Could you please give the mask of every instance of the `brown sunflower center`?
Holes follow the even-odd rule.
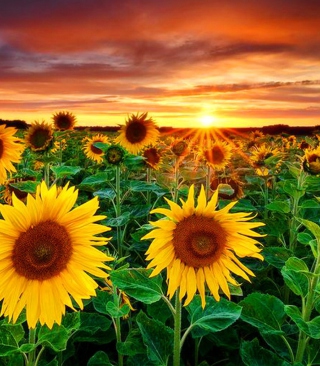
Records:
[[[100,155],[102,155],[103,151],[99,148],[95,146],[93,145],[95,144],[91,144],[90,149],[91,147],[91,151],[95,154]],[[93,142],[95,143],[100,142],[104,142],[100,140],[96,140],[96,141]]]
[[[205,152],[205,157],[207,161],[213,164],[220,164],[225,160],[225,156],[224,151],[218,146],[216,146],[211,149]]]
[[[147,127],[143,124],[140,122],[133,122],[129,124],[126,129],[126,137],[129,142],[133,144],[136,143],[138,143],[144,140],[147,134]]]
[[[2,139],[0,139],[0,158],[1,160],[4,150],[4,145]]]
[[[74,123],[74,121],[72,117],[68,115],[59,115],[55,120],[56,127],[61,130],[68,130],[72,128]]]
[[[220,223],[208,217],[192,215],[177,223],[173,237],[173,244],[175,251],[177,257],[188,266],[196,268],[208,266],[219,259],[227,243],[226,239],[227,235]]]
[[[40,281],[48,279],[58,275],[61,271],[65,269],[72,255],[72,243],[66,228],[53,221],[46,221],[29,228],[26,232],[21,233],[15,243],[12,256],[13,265],[18,274],[25,277],[30,280],[36,280]]]

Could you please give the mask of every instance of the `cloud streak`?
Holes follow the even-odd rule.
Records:
[[[118,124],[124,121],[128,113],[147,111],[162,125],[177,124],[181,126],[193,123],[200,115],[213,113],[225,124],[270,124],[287,121],[296,124],[317,124],[320,112],[315,106],[320,97],[320,35],[319,31],[320,3],[314,0],[304,3],[300,1],[270,0],[241,2],[233,0],[204,2],[173,0],[167,3],[154,0],[126,1],[95,0],[41,1],[12,0],[0,6],[0,108],[5,114],[1,118],[21,118],[29,122],[35,119],[47,119],[59,109],[67,109],[76,114],[81,124]]]

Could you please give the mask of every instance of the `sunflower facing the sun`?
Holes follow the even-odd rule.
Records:
[[[35,328],[39,320],[41,325],[45,324],[51,329],[54,323],[60,324],[67,306],[74,310],[72,299],[83,309],[83,300],[95,295],[95,289],[99,286],[90,275],[106,278],[107,274],[103,269],[110,269],[104,262],[114,260],[93,246],[104,246],[110,239],[100,236],[95,236],[111,229],[95,222],[106,217],[99,215],[94,216],[98,208],[98,201],[97,197],[71,210],[75,204],[78,196],[78,191],[72,187],[64,186],[59,192],[55,184],[49,189],[43,181],[37,188],[35,198],[28,194],[26,205],[13,194],[12,205],[1,205],[0,209],[3,219],[0,220],[0,300],[3,300],[0,315],[8,316],[10,321],[15,322],[22,310],[26,308],[27,323],[30,328]]]
[[[38,152],[42,151],[46,151],[53,146],[53,130],[52,126],[44,121],[40,122],[35,120],[28,129],[25,138],[26,145],[33,151]]]
[[[99,148],[93,145],[98,142],[104,143],[108,143],[109,141],[108,137],[102,134],[97,134],[91,138],[87,138],[87,142],[85,144],[83,149],[85,154],[88,158],[97,162],[97,163],[101,163],[103,161],[104,151]]]
[[[252,219],[251,213],[230,213],[229,211],[237,202],[232,202],[220,210],[216,210],[218,195],[218,189],[208,203],[203,186],[198,197],[198,203],[195,208],[194,195],[194,184],[190,188],[187,200],[181,206],[167,199],[170,209],[158,208],[150,212],[166,215],[166,217],[150,224],[156,228],[141,239],[154,239],[146,253],[149,263],[147,268],[155,268],[150,276],[157,276],[163,269],[167,268],[168,290],[169,299],[173,297],[178,288],[180,300],[187,295],[184,306],[189,304],[198,290],[200,296],[203,309],[206,303],[205,296],[205,283],[216,300],[220,301],[219,289],[230,298],[230,293],[228,282],[239,287],[237,281],[231,276],[231,272],[250,282],[248,275],[254,276],[253,272],[241,263],[238,258],[249,257],[264,260],[260,253],[259,242],[252,237],[263,237],[252,229],[265,225],[260,222],[247,222]]]
[[[138,115],[132,114],[126,122],[126,124],[121,127],[119,136],[116,138],[115,143],[118,143],[128,150],[127,151],[133,154],[137,154],[141,149],[148,145],[155,144],[159,136],[159,132],[152,118],[148,118],[148,112]]]
[[[230,145],[224,142],[217,141],[209,148],[205,148],[203,152],[203,156],[207,164],[211,167],[216,170],[223,170],[227,165],[230,161],[232,156],[232,149]]]
[[[21,159],[21,155],[24,149],[24,145],[20,143],[21,141],[19,138],[14,136],[17,131],[14,127],[6,127],[6,125],[0,125],[0,184],[4,184],[7,179],[7,172],[16,172],[16,169],[13,163],[19,163]]]

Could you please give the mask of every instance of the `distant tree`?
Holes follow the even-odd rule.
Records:
[[[25,121],[21,120],[6,120],[0,119],[0,125],[4,125],[3,124],[7,125],[7,127],[15,127],[15,128],[24,130],[28,128],[29,126]]]

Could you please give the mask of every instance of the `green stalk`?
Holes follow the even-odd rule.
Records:
[[[121,343],[121,320],[119,316],[113,320],[115,326],[116,340],[117,344]],[[116,286],[113,285],[113,296],[114,302],[117,307],[119,306],[119,297],[118,295]],[[118,366],[123,366],[123,356],[122,354],[118,352]]]
[[[211,166],[207,165],[206,177],[205,184],[205,190],[207,200],[209,198],[210,184],[210,167]]]
[[[116,168],[116,188],[115,186],[116,194],[116,217],[119,217],[121,214],[121,196],[120,183],[121,175],[120,166],[117,165]],[[117,228],[117,248],[120,259],[122,256],[122,241],[121,237],[122,237],[121,233],[121,229],[118,225]]]
[[[178,184],[179,178],[179,166],[177,157],[176,156],[174,163],[174,186],[173,197],[173,201],[177,203],[178,199]]]
[[[30,351],[28,355],[28,360],[26,364],[26,366],[34,366],[35,364],[36,353],[36,349]],[[36,332],[35,328],[29,328],[29,343],[31,344],[35,344],[36,338]]]
[[[180,353],[181,349],[180,345],[181,329],[181,302],[179,298],[179,290],[176,291],[175,300],[175,304],[174,325],[174,334],[173,355],[173,366],[180,366]]]
[[[315,291],[317,287],[319,281],[320,271],[320,257],[318,254],[317,258],[313,275],[312,279],[311,279],[306,300],[305,306],[302,307],[302,319],[306,322],[310,321],[310,317],[314,306],[314,302],[316,293]],[[297,363],[302,362],[305,351],[309,338],[302,330],[299,330],[299,335],[297,351],[295,360]],[[320,238],[317,239],[318,243],[318,253],[320,249]]]

